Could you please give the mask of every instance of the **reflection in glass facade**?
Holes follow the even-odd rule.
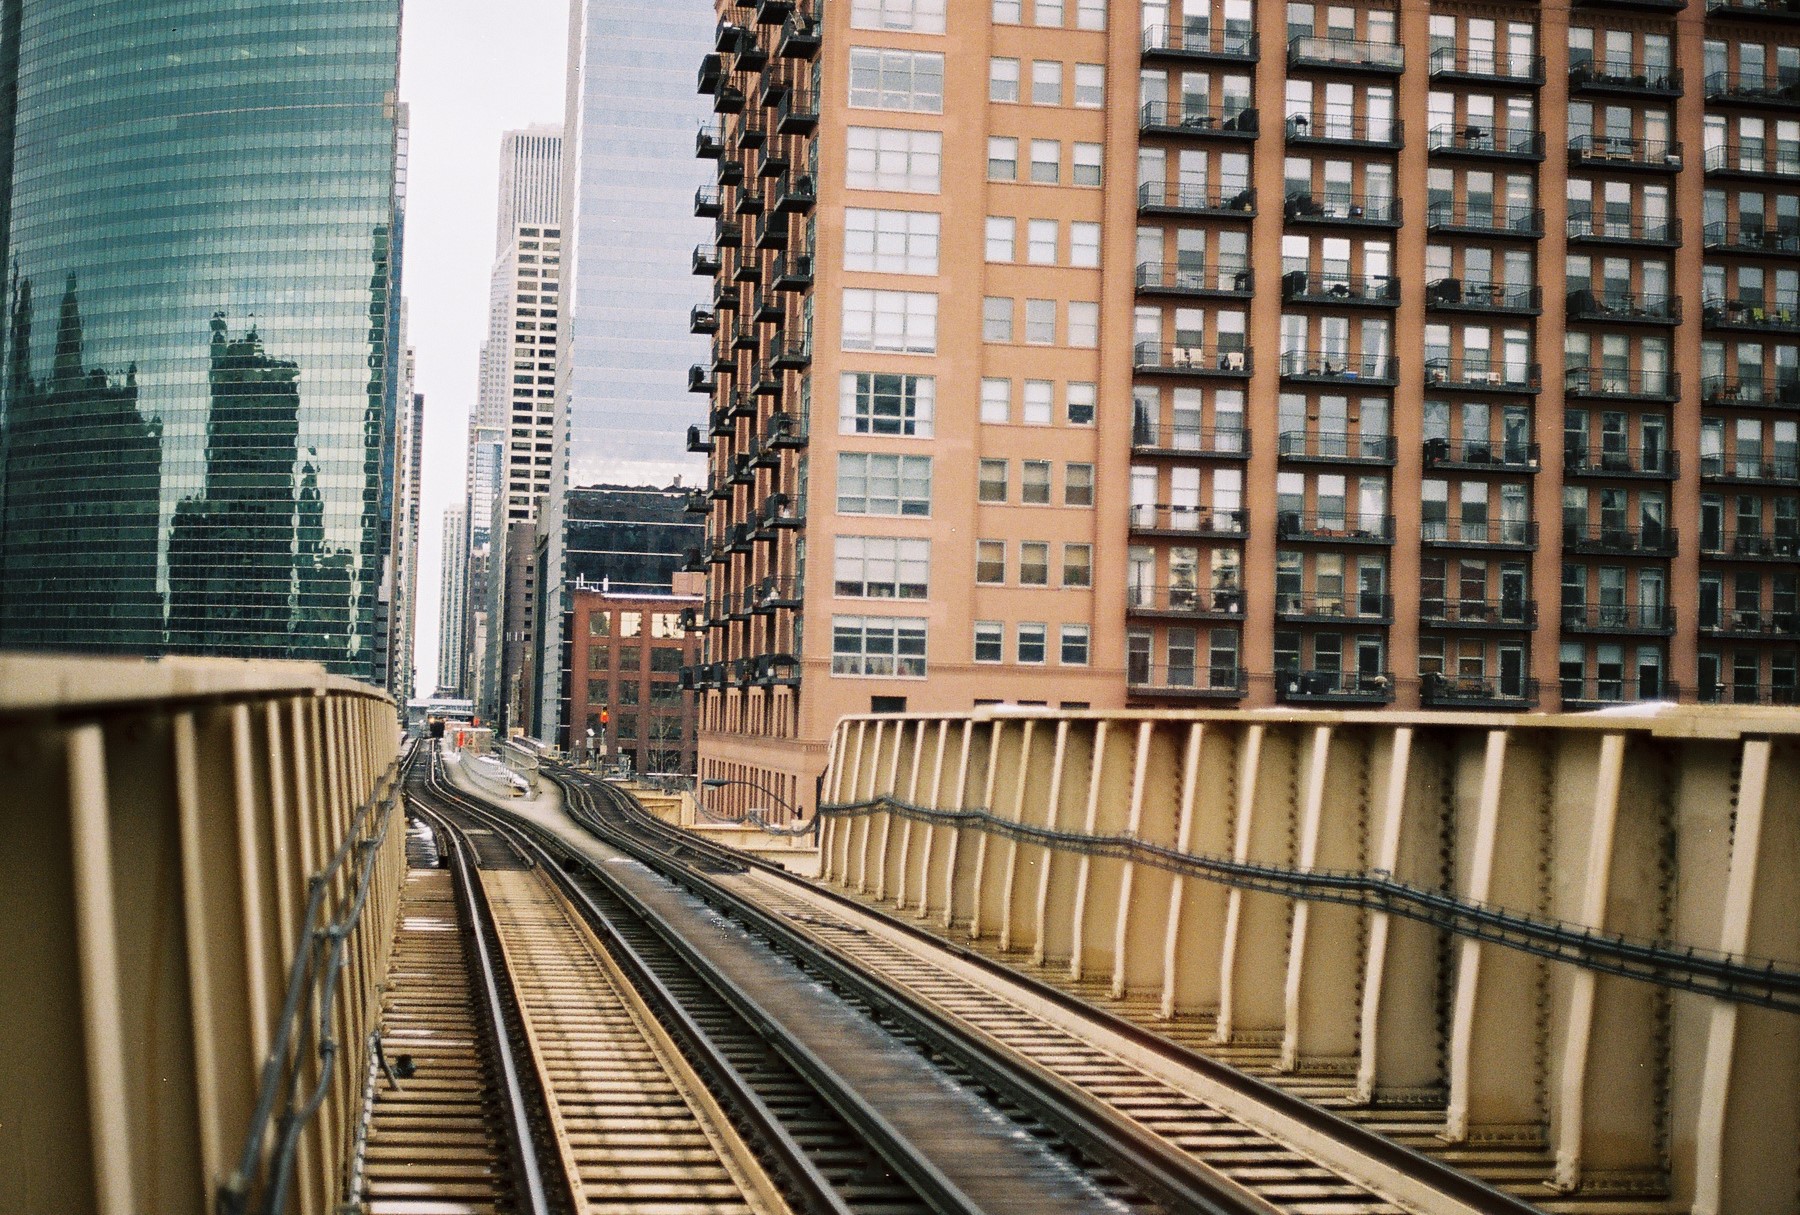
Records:
[[[386,494],[382,460],[394,413],[388,354],[393,336],[398,0],[286,0],[280,5],[196,7],[186,0],[95,5],[89,0],[12,0],[0,7],[0,232],[7,254],[4,374],[0,378],[0,646],[129,653],[166,651],[312,659],[365,679],[379,678],[375,636]]]

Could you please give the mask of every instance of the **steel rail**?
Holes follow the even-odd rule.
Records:
[[[1370,1157],[1473,1208],[1499,1215],[1540,1215],[1539,1208],[1425,1154],[1311,1102],[1294,1093],[1134,1023],[1105,1008],[909,922],[861,902],[822,883],[800,878],[778,865],[671,826],[648,813],[627,794],[585,774],[558,766],[548,774],[566,793],[573,787],[591,798],[588,788],[598,788],[612,796],[639,829],[666,839],[672,848],[700,853],[721,862],[755,870],[853,912],[873,918],[895,932],[939,950],[987,974],[1022,987],[1035,997],[1099,1026],[1164,1059],[1199,1072],[1208,1079],[1356,1152]]]
[[[658,1011],[665,1026],[692,1054],[702,1073],[722,1089],[727,1103],[753,1124],[759,1144],[775,1157],[782,1179],[796,1188],[807,1210],[815,1215],[856,1215],[759,1094],[621,932],[608,914],[570,877],[565,867],[574,867],[599,881],[606,879],[602,867],[564,844],[541,827],[502,814],[447,784],[437,774],[435,757],[426,784],[432,796],[464,813],[480,818],[523,854],[537,861],[540,873],[552,877],[561,891],[577,906],[636,989]],[[684,957],[684,961],[705,976],[704,963]],[[779,1050],[781,1033],[764,1029]],[[971,1207],[949,1207],[945,1210],[978,1215]]]
[[[590,797],[585,812],[572,815],[586,827],[713,903],[722,905],[800,960],[804,967],[846,990],[899,1023],[908,1035],[957,1061],[981,1083],[995,1089],[1053,1129],[1065,1141],[1173,1209],[1203,1215],[1280,1215],[1278,1207],[1075,1085],[1052,1074],[962,1019],[931,1006],[892,980],[865,972],[754,903],[602,820]],[[624,795],[610,786],[601,787],[616,806]]]
[[[504,1125],[522,1177],[526,1210],[532,1215],[550,1215],[551,1208],[531,1126],[521,1073],[506,1022],[501,994],[502,978],[486,939],[489,920],[475,894],[476,877],[468,861],[466,836],[438,814],[414,801],[414,807],[450,844],[452,876],[473,945],[481,989],[481,1003],[487,1015],[491,1040],[500,1066],[505,1106]]]

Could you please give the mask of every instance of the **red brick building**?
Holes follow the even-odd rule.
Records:
[[[698,636],[682,628],[681,614],[702,602],[696,588],[690,594],[690,582],[700,581],[696,575],[677,574],[674,594],[656,596],[624,595],[578,589],[573,595],[571,753],[585,760],[590,734],[606,755],[628,754],[634,771],[691,774],[697,770],[695,700],[680,689],[680,668],[698,662]]]

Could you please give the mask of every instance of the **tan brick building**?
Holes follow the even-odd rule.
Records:
[[[590,729],[596,746],[605,745],[607,755],[628,754],[636,772],[692,774],[695,770],[697,735],[694,698],[682,694],[682,670],[698,660],[700,638],[687,630],[684,619],[700,601],[698,579],[678,573],[673,595],[621,595],[583,588],[572,591],[571,755],[585,761]]]
[[[1769,702],[1795,699],[1800,526],[1800,11],[1766,0],[1538,4],[843,0],[824,10],[781,1],[721,6],[717,47],[699,73],[718,115],[696,142],[721,173],[695,204],[718,228],[694,263],[716,286],[693,325],[715,336],[715,360],[692,373],[713,411],[689,445],[709,454],[703,663],[696,670],[705,775],[753,777],[807,801],[833,721],[845,711],[959,708],[984,699],[1068,705],[1308,703],[1534,710],[1660,698]]]

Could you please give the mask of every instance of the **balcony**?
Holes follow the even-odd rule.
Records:
[[[1724,608],[1709,616],[1703,614],[1699,622],[1700,635],[1730,640],[1788,641],[1800,636],[1800,615],[1792,610],[1779,611],[1743,610]]]
[[[1290,623],[1351,624],[1370,626],[1387,626],[1393,624],[1393,603],[1391,595],[1356,593],[1348,595],[1297,594],[1277,592],[1275,610],[1277,620]]]
[[[1135,655],[1128,655],[1127,680],[1129,692],[1140,695],[1198,700],[1240,700],[1247,692],[1247,672],[1241,668],[1231,667],[1208,668],[1191,666],[1152,664]]]
[[[1289,704],[1377,705],[1391,703],[1394,698],[1394,680],[1391,672],[1364,673],[1352,671],[1287,670],[1276,672],[1276,693],[1278,702]]]
[[[718,326],[718,319],[715,313],[701,304],[690,309],[690,332],[694,334],[713,334],[717,332]]]
[[[1467,675],[1443,675],[1433,671],[1421,676],[1420,694],[1422,707],[1449,710],[1492,710],[1522,712],[1534,709],[1539,702],[1540,686],[1537,679],[1501,678]]]
[[[1753,681],[1740,681],[1734,678],[1729,682],[1720,682],[1710,687],[1703,685],[1697,689],[1697,702],[1707,704],[1760,705],[1775,705],[1792,706],[1800,703],[1800,690],[1792,683],[1772,686]]]
[[[1568,162],[1572,169],[1604,169],[1610,171],[1638,171],[1654,173],[1675,173],[1681,169],[1683,157],[1683,146],[1679,141],[1655,140],[1613,135],[1582,135],[1570,140],[1568,146]]]
[[[1278,456],[1283,463],[1298,464],[1314,463],[1319,464],[1391,467],[1396,463],[1396,440],[1390,435],[1364,435],[1341,432],[1288,431],[1278,436]]]
[[[1772,382],[1761,379],[1752,380],[1720,375],[1703,378],[1701,386],[1703,404],[1710,406],[1726,406],[1744,408],[1800,409],[1800,381]]]
[[[1706,8],[1707,14],[1742,19],[1788,22],[1800,19],[1800,0],[1707,0]]]
[[[1703,245],[1706,251],[1751,256],[1765,256],[1785,258],[1800,256],[1800,227],[1786,230],[1771,230],[1759,225],[1749,225],[1733,222],[1713,222],[1705,225],[1703,231]]]
[[[820,49],[822,35],[819,21],[811,16],[796,14],[784,21],[777,43],[776,53],[779,57],[807,61],[812,60]]]
[[[731,218],[721,218],[714,223],[715,244],[721,248],[741,248],[743,241],[743,230],[740,222]]]
[[[703,56],[697,71],[696,88],[696,95],[710,95],[716,92],[725,75],[720,54],[709,52]]]
[[[1332,71],[1368,73],[1396,76],[1403,72],[1405,59],[1404,48],[1397,44],[1301,35],[1291,38],[1288,45],[1288,69],[1323,69]]]
[[[1170,104],[1159,102],[1147,102],[1140,107],[1140,133],[1148,135],[1181,136],[1235,140],[1254,140],[1258,132],[1258,112],[1253,108],[1227,114],[1221,108],[1199,103]]]
[[[1509,284],[1452,278],[1432,280],[1426,286],[1426,309],[1432,311],[1528,316],[1540,315],[1542,311],[1542,293],[1539,287],[1516,287]]]
[[[1475,125],[1459,126],[1448,124],[1431,128],[1427,136],[1427,149],[1430,154],[1439,158],[1531,162],[1542,162],[1545,158],[1545,137],[1541,130],[1501,130],[1487,126]]]
[[[1702,302],[1702,321],[1708,328],[1761,333],[1800,334],[1800,319],[1794,302],[1772,303],[1761,300],[1733,299],[1709,295]]]
[[[757,601],[760,607],[771,609],[778,608],[796,609],[801,606],[803,589],[798,578],[791,577],[765,578],[756,589]]]
[[[756,177],[765,180],[775,179],[786,175],[792,166],[791,159],[787,150],[780,142],[773,142],[762,148],[756,159]],[[760,197],[757,206],[761,207]]]
[[[1498,236],[1537,240],[1544,235],[1544,213],[1541,208],[1514,206],[1493,202],[1475,205],[1468,202],[1436,201],[1427,207],[1426,225],[1429,232],[1448,235]]]
[[[1683,76],[1680,70],[1669,65],[1610,59],[1591,59],[1585,62],[1572,63],[1569,70],[1569,86],[1572,92],[1593,95],[1614,95],[1669,99],[1682,97],[1684,90]]]
[[[1134,423],[1131,446],[1134,455],[1181,458],[1203,456],[1239,460],[1247,459],[1250,452],[1249,433],[1241,428],[1210,429],[1193,426],[1165,425],[1138,418]]]
[[[686,450],[690,453],[700,454],[710,453],[713,449],[710,433],[699,425],[691,425],[687,428],[686,437]]]
[[[1675,528],[1655,525],[1643,527],[1565,523],[1562,530],[1562,545],[1565,553],[1592,555],[1636,557],[1674,557],[1678,550],[1678,532]]]
[[[1243,537],[1247,530],[1247,512],[1240,510],[1216,510],[1198,505],[1132,504],[1128,519],[1128,531],[1134,535],[1181,538],[1191,537],[1235,540]]]
[[[1207,587],[1183,586],[1148,586],[1134,584],[1127,586],[1127,615],[1150,618],[1229,621],[1242,619],[1244,614],[1243,590],[1234,585]]]
[[[1758,180],[1771,178],[1792,180],[1800,178],[1800,145],[1789,143],[1775,145],[1772,151],[1765,143],[1751,144],[1728,144],[1706,148],[1705,170],[1708,177]]]
[[[1665,604],[1564,604],[1559,611],[1562,631],[1571,634],[1672,635],[1676,627],[1676,612],[1672,606]]]
[[[711,393],[717,385],[711,367],[703,364],[695,364],[690,367],[688,377],[688,391],[698,393]]]
[[[1687,0],[1575,0],[1573,7],[1580,10],[1607,9],[1616,9],[1666,14],[1682,11],[1687,7]]]
[[[1352,276],[1291,270],[1282,276],[1282,298],[1284,302],[1332,305],[1398,308],[1400,295],[1399,280],[1390,276]]]
[[[1568,293],[1565,303],[1567,320],[1671,326],[1678,324],[1683,317],[1680,297],[1617,291],[1574,290]]]
[[[795,10],[795,0],[757,0],[755,5],[757,24],[762,25],[780,26]]]
[[[755,237],[755,247],[759,250],[786,249],[789,238],[790,226],[786,215],[771,215],[760,216],[756,226]]]
[[[805,370],[811,366],[812,358],[809,341],[802,337],[770,345],[773,365],[784,370]]]
[[[770,279],[773,289],[778,292],[803,292],[811,289],[814,282],[812,256],[804,254],[791,254],[783,252],[773,260]]]
[[[773,286],[767,291],[752,291],[750,315],[753,321],[761,323],[783,324],[786,319],[782,301]]]
[[[1583,447],[1567,447],[1564,454],[1564,478],[1583,479],[1597,478],[1672,481],[1679,478],[1680,464],[1679,453],[1673,450],[1657,448],[1634,450],[1595,450]]]
[[[723,137],[717,122],[704,122],[697,128],[695,140],[695,153],[697,158],[719,160],[723,153]]]
[[[1800,108],[1800,79],[1784,79],[1764,73],[1748,73],[1740,71],[1722,71],[1709,74],[1704,81],[1704,95],[1709,104],[1728,104],[1787,111]]]
[[[1541,56],[1520,56],[1494,49],[1478,50],[1455,47],[1441,47],[1432,52],[1429,59],[1429,76],[1434,81],[1537,88],[1546,82],[1545,58]]]
[[[740,161],[722,157],[716,169],[718,183],[723,186],[741,186],[744,176],[744,167]]]
[[[1222,377],[1246,380],[1251,373],[1251,359],[1249,350],[1220,351],[1196,345],[1163,344],[1152,342],[1140,342],[1134,346],[1134,367],[1137,372],[1199,377]]]
[[[709,433],[715,437],[732,437],[735,433],[734,416],[728,408],[716,407],[709,412]]]
[[[816,184],[812,174],[785,174],[778,179],[773,194],[773,211],[778,214],[804,214],[810,211],[816,203]]]
[[[718,246],[703,244],[694,248],[691,261],[693,275],[712,276],[719,274],[721,266]]]
[[[1421,599],[1419,603],[1419,618],[1421,626],[1435,628],[1482,631],[1515,632],[1535,630],[1539,621],[1536,601],[1503,598],[1499,600],[1467,599]]]
[[[1523,520],[1485,520],[1438,519],[1421,521],[1420,537],[1423,547],[1434,549],[1477,550],[1519,552],[1534,552],[1538,545],[1538,528],[1534,522]]]
[[[757,403],[753,395],[742,392],[735,392],[726,397],[724,402],[729,416],[733,418],[754,419],[758,411]]]
[[[1800,487],[1800,463],[1793,457],[1767,457],[1743,453],[1702,454],[1700,468],[1701,479],[1712,483],[1794,489]]]
[[[1514,441],[1503,441],[1497,444],[1486,438],[1454,440],[1437,436],[1423,442],[1423,466],[1430,470],[1534,474],[1541,469],[1539,444]]]
[[[1401,120],[1390,117],[1373,117],[1327,110],[1289,115],[1285,120],[1285,139],[1289,146],[1325,146],[1363,150],[1400,150],[1404,142],[1404,125]]]
[[[1280,358],[1280,374],[1283,379],[1295,382],[1337,384],[1367,384],[1389,386],[1397,384],[1397,360],[1385,355],[1353,355],[1343,351],[1291,350],[1282,352]]]
[[[1674,248],[1682,243],[1681,220],[1669,218],[1654,218],[1618,213],[1572,213],[1567,217],[1565,230],[1567,240],[1573,244],[1616,245]]]
[[[778,529],[796,530],[804,527],[805,517],[803,507],[795,505],[794,501],[787,493],[779,492],[766,497],[758,516],[758,522],[760,526]]]
[[[751,383],[753,394],[757,396],[780,396],[782,389],[782,371],[771,364],[762,362],[753,358],[749,364],[747,380]]]
[[[816,128],[819,118],[819,108],[816,94],[809,90],[790,89],[783,94],[775,109],[775,128],[778,133],[786,135],[809,135]]]
[[[1257,62],[1260,56],[1257,34],[1244,30],[1233,30],[1204,23],[1178,25],[1157,25],[1144,29],[1141,47],[1143,58],[1148,61],[1161,60],[1204,61],[1249,64]]]
[[[713,107],[716,114],[737,114],[742,112],[746,103],[746,96],[743,90],[726,79],[721,82],[719,88],[715,91]]]
[[[1800,536],[1792,534],[1766,534],[1741,531],[1708,534],[1703,530],[1701,538],[1701,554],[1706,559],[1763,563],[1767,562],[1790,566],[1800,557]]]
[[[1277,512],[1277,539],[1355,545],[1393,545],[1395,536],[1394,521],[1392,515],[1328,513],[1281,510]]]
[[[1587,367],[1570,367],[1565,369],[1564,394],[1570,398],[1613,400],[1636,400],[1671,403],[1680,398],[1679,376],[1674,372]]]
[[[1137,265],[1135,275],[1136,291],[1142,295],[1177,295],[1182,296],[1248,299],[1254,291],[1254,273],[1244,265],[1234,264],[1221,267],[1196,264],[1145,262]]]
[[[757,184],[753,182],[740,188],[736,192],[732,215],[740,217],[754,215],[759,215],[764,209],[762,194]]]
[[[1340,227],[1398,228],[1402,221],[1402,207],[1399,199],[1391,196],[1372,196],[1332,193],[1315,196],[1309,193],[1296,192],[1287,195],[1284,200],[1284,218],[1289,225],[1318,224]]]
[[[715,186],[702,186],[695,191],[693,203],[693,213],[700,218],[718,218],[721,214],[720,190]]]
[[[1442,357],[1429,359],[1424,363],[1426,387],[1471,391],[1485,391],[1515,393],[1537,393],[1541,388],[1541,370],[1538,364],[1497,364],[1487,357],[1467,355],[1459,357]]]
[[[749,312],[741,316],[731,331],[731,350],[736,351],[755,351],[760,344],[754,316],[754,308],[759,295],[753,290],[749,296],[751,308]],[[721,366],[718,370],[730,370],[731,366]],[[734,357],[731,364],[735,365]]]
[[[1145,181],[1138,188],[1138,212],[1142,216],[1205,217],[1249,220],[1256,215],[1256,197],[1254,189],[1196,185],[1166,181]]]
[[[763,432],[770,450],[803,450],[808,444],[806,420],[797,414],[776,411],[765,420]]]
[[[1672,702],[1679,700],[1679,685],[1673,681],[1663,679],[1659,670],[1644,671],[1636,680],[1626,680],[1623,675],[1599,678],[1566,678],[1558,680],[1560,707],[1565,711],[1587,711],[1634,703]]]

